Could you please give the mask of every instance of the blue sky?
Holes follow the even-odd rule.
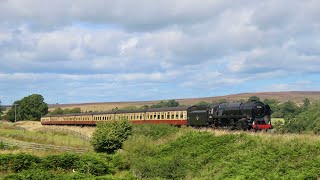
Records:
[[[42,94],[47,103],[71,103],[149,100],[215,96],[247,92],[278,91],[319,91],[320,84],[320,0],[275,0],[263,1],[241,0],[237,1],[221,0],[198,1],[194,0],[133,0],[129,1],[83,0],[74,1],[68,0],[45,1],[41,0],[11,0],[9,1],[0,1],[0,99],[3,104],[8,104],[34,93]]]

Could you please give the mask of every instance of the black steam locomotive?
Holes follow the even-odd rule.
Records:
[[[214,104],[209,106],[192,106],[187,109],[187,113],[188,115],[187,120],[187,124],[191,126],[196,126],[198,127],[209,126],[230,129],[238,129],[249,130],[253,129],[257,130],[266,129],[272,129],[271,118],[271,111],[269,106],[259,101],[249,101],[244,103],[239,102]]]

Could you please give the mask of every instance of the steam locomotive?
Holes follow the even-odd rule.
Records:
[[[94,113],[80,113],[74,114],[52,115],[48,115],[41,118],[42,125],[94,125],[100,122],[106,122],[112,120],[117,120],[126,119],[134,124],[151,123],[156,124],[184,125],[198,127],[207,127],[220,128],[248,130],[253,129],[257,130],[268,129],[272,129],[271,118],[271,111],[269,106],[259,101],[249,101],[244,103],[239,102],[214,104],[207,106],[176,107],[166,108],[155,108],[139,110],[121,111],[122,110]]]
[[[257,130],[266,129],[272,129],[271,118],[271,110],[269,106],[259,101],[250,101],[243,103],[239,102],[214,104],[209,106],[192,106],[187,109],[188,119],[188,125],[195,126],[205,126],[220,127],[230,129],[239,129],[248,130],[253,129]]]

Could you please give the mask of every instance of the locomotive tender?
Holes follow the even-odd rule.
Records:
[[[135,124],[149,123],[156,124],[185,125],[197,127],[211,127],[216,128],[239,129],[248,130],[253,129],[257,130],[268,129],[272,129],[271,118],[271,111],[269,106],[259,101],[250,101],[243,103],[239,102],[214,104],[207,106],[176,107],[164,108],[154,108],[141,110],[121,111],[113,111],[94,113],[83,113],[59,115],[48,115],[41,118],[41,125],[94,125],[99,122],[104,122],[114,120],[126,119]]]

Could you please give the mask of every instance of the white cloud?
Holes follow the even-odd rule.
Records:
[[[103,96],[108,100],[108,96],[116,98],[122,98],[129,86],[133,95],[142,91],[146,91],[140,98],[154,98],[192,96],[196,89],[200,94],[207,95],[214,91],[227,94],[233,88],[249,92],[256,83],[260,85],[264,82],[273,89],[299,89],[299,85],[293,85],[285,78],[304,77],[308,82],[317,83],[313,75],[318,77],[320,73],[320,3],[315,0],[254,1],[242,0],[236,2],[228,0],[200,1],[191,0],[157,1],[136,0],[128,2],[123,0],[117,1],[86,0],[75,1],[67,0],[47,1],[33,0],[29,1],[12,0],[8,1],[0,1],[0,64],[0,95],[8,94],[8,87],[14,87],[10,82],[19,83],[30,93],[39,86],[51,100],[53,95],[65,96],[63,91],[57,92],[49,88],[58,83],[67,91],[72,91],[69,100],[76,99],[77,89],[85,90],[88,94],[100,94],[110,87],[115,89],[120,93]],[[22,87],[16,94],[21,96]],[[309,89],[317,87],[309,85]]]

